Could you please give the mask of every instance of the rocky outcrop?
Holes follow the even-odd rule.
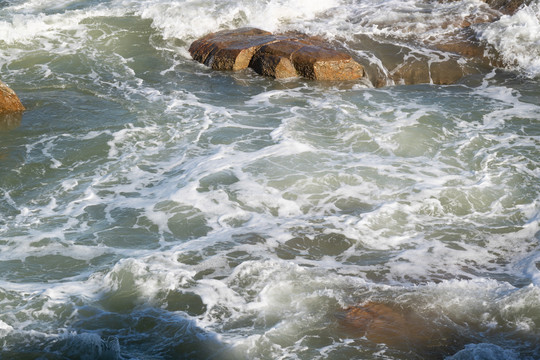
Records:
[[[262,75],[277,78],[286,78],[299,76],[315,80],[355,80],[364,76],[364,69],[349,54],[333,49],[329,44],[322,44],[320,40],[301,35],[274,35],[266,31],[254,28],[242,28],[234,30],[226,30],[210,34],[192,43],[189,52],[194,59],[217,70],[241,70],[249,67]]]
[[[0,114],[7,113],[24,111],[25,109],[20,100],[13,90],[1,81],[0,82]]]

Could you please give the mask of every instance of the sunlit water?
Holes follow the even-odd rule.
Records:
[[[365,0],[291,1],[287,0],[227,1],[210,0],[96,1],[0,0],[0,78],[17,92],[27,109],[20,124],[11,120],[0,124],[0,359],[399,359],[430,358],[469,359],[540,359],[540,90],[540,14],[538,1],[493,23],[472,25],[476,36],[501,54],[505,68],[467,77],[453,86],[426,85],[373,87],[365,82],[320,83],[306,80],[271,80],[250,72],[215,72],[191,60],[187,50],[191,41],[213,30],[250,25],[276,32],[294,30],[325,37],[340,44],[357,57],[379,62],[358,40],[364,36],[430,54],[430,43],[457,30],[451,25],[440,25],[443,17],[449,24],[493,12],[479,1],[435,2]],[[375,343],[342,325],[343,309],[370,301],[415,313],[428,328],[441,334],[440,347],[428,349],[419,345]]]

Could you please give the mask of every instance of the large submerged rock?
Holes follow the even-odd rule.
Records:
[[[403,350],[409,351],[413,350],[417,353],[424,355],[423,358],[441,358],[452,353],[461,346],[454,333],[451,329],[438,327],[420,315],[381,303],[372,301],[362,304],[345,309],[340,321],[346,336],[352,336],[356,338],[364,338],[374,343],[385,344]]]
[[[333,49],[327,44],[323,44],[320,40],[300,35],[274,35],[266,31],[255,28],[242,28],[234,30],[225,30],[210,34],[192,43],[189,50],[194,59],[217,70],[241,70],[249,67],[262,75],[277,78],[285,78],[301,76],[312,80],[355,80],[364,76],[364,69],[347,53]]]

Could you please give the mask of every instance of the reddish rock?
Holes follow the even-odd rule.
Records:
[[[403,314],[396,311],[384,304],[372,302],[368,302],[366,305],[352,307],[346,310],[346,323],[350,326],[359,331],[371,341],[377,343],[383,343],[391,345],[401,341],[406,337],[409,332],[408,322]]]
[[[8,87],[7,85],[0,81],[0,114],[4,113],[17,112],[21,112],[25,110],[25,109],[20,100],[13,90]]]
[[[443,354],[449,355],[455,351],[451,348],[456,345],[455,340],[455,334],[448,328],[439,328],[425,318],[419,316],[413,312],[398,308],[394,308],[388,305],[376,302],[369,302],[365,304],[345,309],[341,323],[347,335],[359,338],[364,337],[374,343],[383,344],[403,350],[412,350],[417,353],[423,354],[425,358],[441,358]]]

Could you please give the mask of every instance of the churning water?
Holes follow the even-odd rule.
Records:
[[[322,83],[298,79],[278,81],[261,77],[248,70],[236,73],[213,71],[191,60],[187,50],[193,40],[211,31],[250,25],[274,32],[298,31],[321,36],[346,48],[354,56],[380,65],[380,59],[365,49],[362,38],[406,46],[418,53],[435,54],[430,45],[450,37],[463,20],[492,15],[493,11],[480,1],[366,0],[112,0],[1,0],[0,5],[0,78],[16,91],[27,108],[21,122],[0,121],[0,359],[403,359],[426,358],[471,359],[540,359],[540,13],[538,0],[511,16],[471,26],[475,36],[500,55],[504,68],[466,77],[457,84],[372,87],[368,82]],[[440,335],[439,346],[373,341],[342,324],[342,309],[374,301],[415,314],[421,324]]]

